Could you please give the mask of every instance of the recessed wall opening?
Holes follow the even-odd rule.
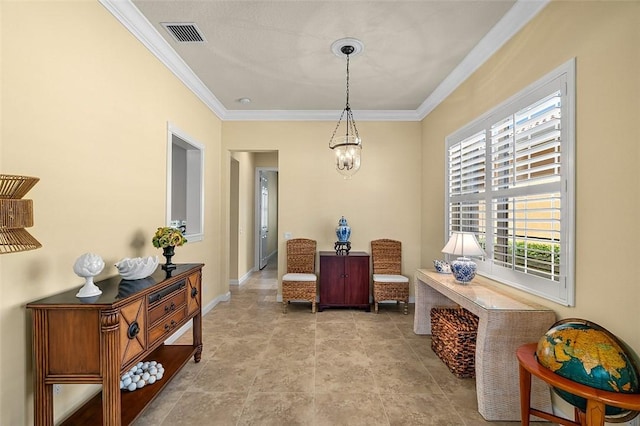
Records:
[[[204,235],[203,223],[204,213],[204,146],[174,126],[169,124],[168,128],[167,207],[167,225],[182,229],[185,236],[189,242],[202,240]]]

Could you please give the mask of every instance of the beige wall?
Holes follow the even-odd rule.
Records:
[[[577,171],[576,218],[576,307],[568,308],[532,296],[528,297],[554,309],[559,318],[576,317],[591,320],[610,330],[640,353],[640,283],[634,270],[626,267],[637,264],[637,242],[640,237],[637,212],[639,207],[640,149],[640,2],[576,2],[554,1],[423,121],[423,162],[426,166],[423,177],[422,265],[429,265],[433,259],[441,257],[440,249],[444,244],[444,141],[446,136],[573,57],[577,66],[576,167]]]
[[[106,266],[102,276],[115,275],[114,263],[122,257],[162,254],[150,242],[156,227],[164,224],[166,212],[166,178],[167,122],[171,122],[205,146],[205,239],[179,248],[174,260],[180,262],[203,262],[203,301],[205,305],[228,290],[221,269],[220,150],[221,122],[106,10],[96,1],[74,2],[1,2],[2,67],[0,169],[2,173],[39,176],[41,180],[27,196],[34,200],[36,225],[29,230],[44,245],[40,250],[4,255],[0,259],[0,425],[27,425],[32,423],[31,315],[25,310],[25,303],[83,283],[71,270],[74,260],[84,252],[95,252],[104,258]],[[55,398],[55,412],[58,419],[94,390],[85,386],[63,386],[62,393]],[[139,236],[145,241],[141,251],[132,248],[132,241]]]
[[[304,237],[318,240],[318,250],[332,250],[336,240],[335,229],[342,214],[347,218],[352,229],[352,250],[370,252],[370,240],[377,238],[394,238],[403,241],[403,269],[409,276],[419,266],[420,252],[420,213],[419,204],[421,173],[420,123],[407,122],[358,122],[359,132],[363,139],[363,164],[361,170],[350,180],[345,180],[335,170],[333,164],[334,155],[328,147],[328,141],[336,122],[223,122],[223,151],[245,150],[250,151],[277,150],[279,174],[278,251],[286,254],[283,233],[290,232],[293,237]],[[285,256],[279,256],[279,276],[286,270]]]
[[[332,250],[338,218],[344,214],[352,228],[352,249],[369,251],[369,241],[383,236],[403,240],[403,270],[407,274],[441,256],[440,250],[444,242],[444,137],[573,56],[577,57],[577,307],[566,308],[528,296],[555,309],[559,317],[579,316],[600,323],[640,351],[639,283],[619,266],[634,263],[639,230],[636,212],[639,208],[640,112],[640,51],[640,2],[554,2],[421,123],[357,122],[364,142],[362,170],[346,181],[333,168],[328,139],[336,122],[221,122],[97,2],[0,2],[2,53],[0,172],[39,176],[42,180],[28,195],[34,200],[36,225],[30,231],[44,244],[41,250],[0,256],[0,424],[17,425],[32,423],[31,327],[25,303],[82,284],[70,268],[77,256],[89,250],[105,257],[105,276],[116,274],[112,266],[120,257],[159,253],[150,246],[151,233],[166,219],[166,122],[171,122],[205,146],[205,240],[178,249],[176,261],[204,262],[204,304],[228,292],[230,151],[278,151],[279,178],[278,251],[285,253],[283,233],[317,239],[319,250]],[[65,386],[55,401],[57,419],[91,392],[86,386]],[[245,229],[243,271],[254,261],[245,254],[254,243],[253,204],[237,224]],[[130,246],[137,234],[147,243],[139,254]],[[279,256],[279,273],[284,272],[284,256]],[[253,192],[253,172],[239,171],[250,177]]]

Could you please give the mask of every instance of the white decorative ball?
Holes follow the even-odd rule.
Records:
[[[149,361],[147,362],[139,362],[128,371],[122,375],[121,380],[120,388],[132,391],[143,387],[147,384],[152,384],[159,380],[163,377],[164,369],[161,364],[154,361]]]

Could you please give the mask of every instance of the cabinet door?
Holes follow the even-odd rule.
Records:
[[[344,258],[343,256],[320,256],[320,303],[325,304],[340,304],[344,303],[344,289],[345,285]]]
[[[121,308],[119,321],[120,333],[121,361],[121,366],[125,366],[130,361],[146,349],[146,332],[147,334],[145,319],[146,309],[145,298],[139,298],[129,303]]]
[[[345,304],[352,304],[357,305],[369,303],[369,256],[354,256],[352,257],[345,257],[345,273],[346,277],[345,294]]]

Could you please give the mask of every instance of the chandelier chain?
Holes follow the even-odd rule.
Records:
[[[349,82],[350,76],[349,69],[350,59],[350,55],[348,52],[346,55],[347,62],[346,65],[346,103],[345,108],[342,112],[330,140],[330,145],[334,139],[346,111],[347,116],[346,119],[346,136],[348,141],[349,132],[353,133],[359,140],[359,135],[357,129],[350,106],[349,99],[349,91],[350,87]]]

